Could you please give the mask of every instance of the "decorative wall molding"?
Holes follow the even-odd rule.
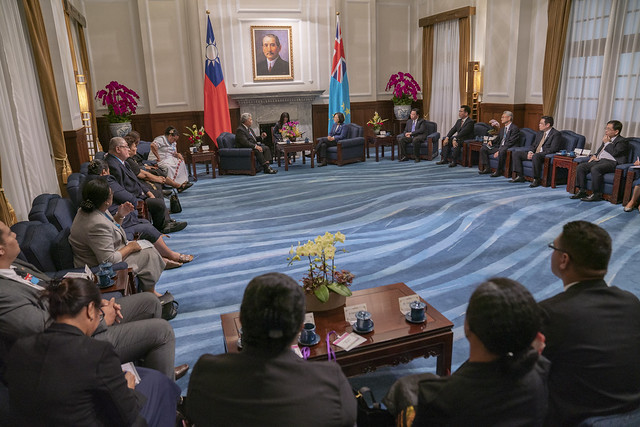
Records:
[[[319,90],[317,91],[294,92],[269,94],[265,93],[253,94],[233,94],[229,96],[238,102],[241,106],[245,105],[260,104],[272,104],[294,102],[314,102],[325,90]]]

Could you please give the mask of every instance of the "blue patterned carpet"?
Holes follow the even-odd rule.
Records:
[[[311,169],[299,161],[286,172],[282,166],[277,175],[223,176],[213,180],[199,167],[199,181],[180,197],[184,212],[173,217],[190,222],[186,230],[172,235],[166,242],[175,250],[196,255],[196,259],[184,267],[164,272],[156,288],[161,292],[169,289],[180,303],[180,314],[172,322],[177,338],[176,362],[194,365],[201,353],[223,353],[223,341],[219,314],[238,310],[244,288],[253,276],[272,271],[284,272],[299,280],[305,270],[302,262],[288,268],[286,259],[291,245],[330,231],[341,231],[348,237],[344,246],[349,252],[337,256],[337,266],[355,273],[354,290],[399,282],[406,283],[454,323],[453,371],[467,358],[468,346],[462,328],[467,301],[475,286],[491,276],[506,276],[522,282],[539,301],[561,291],[562,285],[549,269],[550,250],[546,245],[558,235],[564,223],[573,220],[587,220],[600,224],[613,236],[614,250],[607,281],[640,296],[640,266],[636,260],[640,246],[634,243],[640,236],[638,212],[624,213],[621,206],[606,202],[588,203],[571,200],[563,187],[529,189],[528,184],[511,184],[505,179],[478,175],[476,168],[447,168],[423,161],[419,164],[392,162],[388,157],[377,163],[371,158],[366,163]],[[434,359],[420,359],[406,365],[385,369],[353,379],[353,385],[369,385],[380,399],[395,378],[419,371],[434,371]],[[178,382],[186,393],[187,376]]]

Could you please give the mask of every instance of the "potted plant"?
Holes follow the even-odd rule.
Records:
[[[349,288],[355,275],[346,270],[338,271],[334,264],[334,260],[337,250],[335,246],[337,242],[344,243],[345,235],[339,232],[332,234],[327,231],[324,235],[318,236],[313,240],[290,249],[289,266],[307,256],[310,268],[301,281],[307,298],[307,311],[326,311],[344,305],[347,297],[352,294]],[[338,251],[346,252],[345,248]]]
[[[110,124],[110,129],[112,136],[118,136],[123,137],[131,131],[131,115],[135,114],[139,97],[137,93],[116,81],[112,81],[101,90],[96,93],[95,99],[100,100],[102,105],[108,107],[108,112],[104,115]]]
[[[282,129],[279,131],[284,141],[289,140],[295,142],[297,138],[302,136],[303,133],[300,132],[298,128],[299,122],[295,121],[291,121],[284,123]]]
[[[417,100],[417,94],[421,89],[418,84],[410,73],[399,72],[396,74],[392,74],[386,86],[385,91],[393,90],[393,96],[392,101],[394,104],[394,114],[398,120],[404,120],[408,119],[411,109],[411,102]]]
[[[183,135],[187,136],[191,147],[195,148],[195,151],[199,151],[202,144],[202,139],[204,135],[204,127],[197,128],[196,124],[194,124],[190,127],[185,127],[190,133],[183,133]]]
[[[373,118],[367,122],[367,125],[371,126],[373,129],[375,134],[379,134],[382,127],[384,123],[388,119],[382,119],[376,111],[374,114]]]

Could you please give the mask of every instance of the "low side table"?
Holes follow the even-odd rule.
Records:
[[[208,151],[202,152],[190,153],[191,161],[192,168],[193,172],[194,181],[197,181],[196,163],[206,163],[206,173],[209,174],[209,163],[211,164],[212,174],[212,178],[215,179],[216,177],[217,157],[215,151]]]
[[[393,161],[395,158],[395,148],[397,144],[397,139],[395,135],[379,137],[380,136],[367,137],[367,145],[375,145],[376,158],[376,162],[379,162],[379,147],[382,147],[382,157],[384,157],[384,146],[391,147],[391,160]],[[367,150],[368,153],[368,147]]]
[[[134,284],[133,279],[133,273],[131,268],[126,270],[124,269],[115,271],[116,275],[115,282],[113,285],[106,288],[100,288],[101,293],[120,292],[123,296],[127,296],[136,293]]]
[[[288,171],[289,161],[288,154],[290,153],[301,152],[302,162],[304,165],[306,161],[304,154],[305,151],[310,151],[311,155],[310,166],[314,169],[314,156],[315,158],[314,142],[310,141],[308,142],[293,142],[289,143],[279,142],[278,141],[276,149],[282,150],[284,157],[285,167],[285,171]],[[279,168],[281,163],[280,161],[282,156],[278,156],[278,166]]]
[[[558,168],[562,168],[567,169],[568,173],[567,178],[567,182],[566,191],[572,193],[573,193],[574,181],[574,171],[575,165],[574,161],[575,157],[566,156],[562,155],[555,155],[553,158],[553,165],[551,177],[551,188],[556,188],[556,173]]]
[[[478,154],[478,166],[479,170],[483,170],[482,165],[480,153],[483,143],[482,141],[473,141],[466,144],[467,148],[466,153],[466,167],[472,167],[472,153],[477,152]]]

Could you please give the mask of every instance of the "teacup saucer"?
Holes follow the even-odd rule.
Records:
[[[116,282],[116,280],[115,279],[111,279],[110,284],[106,285],[107,286],[102,286],[98,280],[97,284],[100,289],[110,288],[109,287],[113,286]]]
[[[414,320],[411,318],[411,314],[410,312],[405,315],[405,318],[408,322],[416,324],[420,324],[425,322],[426,320],[426,312],[424,319],[423,319],[419,321]]]
[[[362,329],[357,328],[356,324],[358,323],[354,322],[352,325],[352,327],[353,331],[360,334],[364,334],[372,332],[374,329],[374,324],[372,320],[370,328]]]
[[[302,342],[299,337],[298,339],[298,344],[304,346],[313,346],[319,343],[320,341],[320,337],[317,333],[315,334],[314,335],[314,339],[310,342]]]

